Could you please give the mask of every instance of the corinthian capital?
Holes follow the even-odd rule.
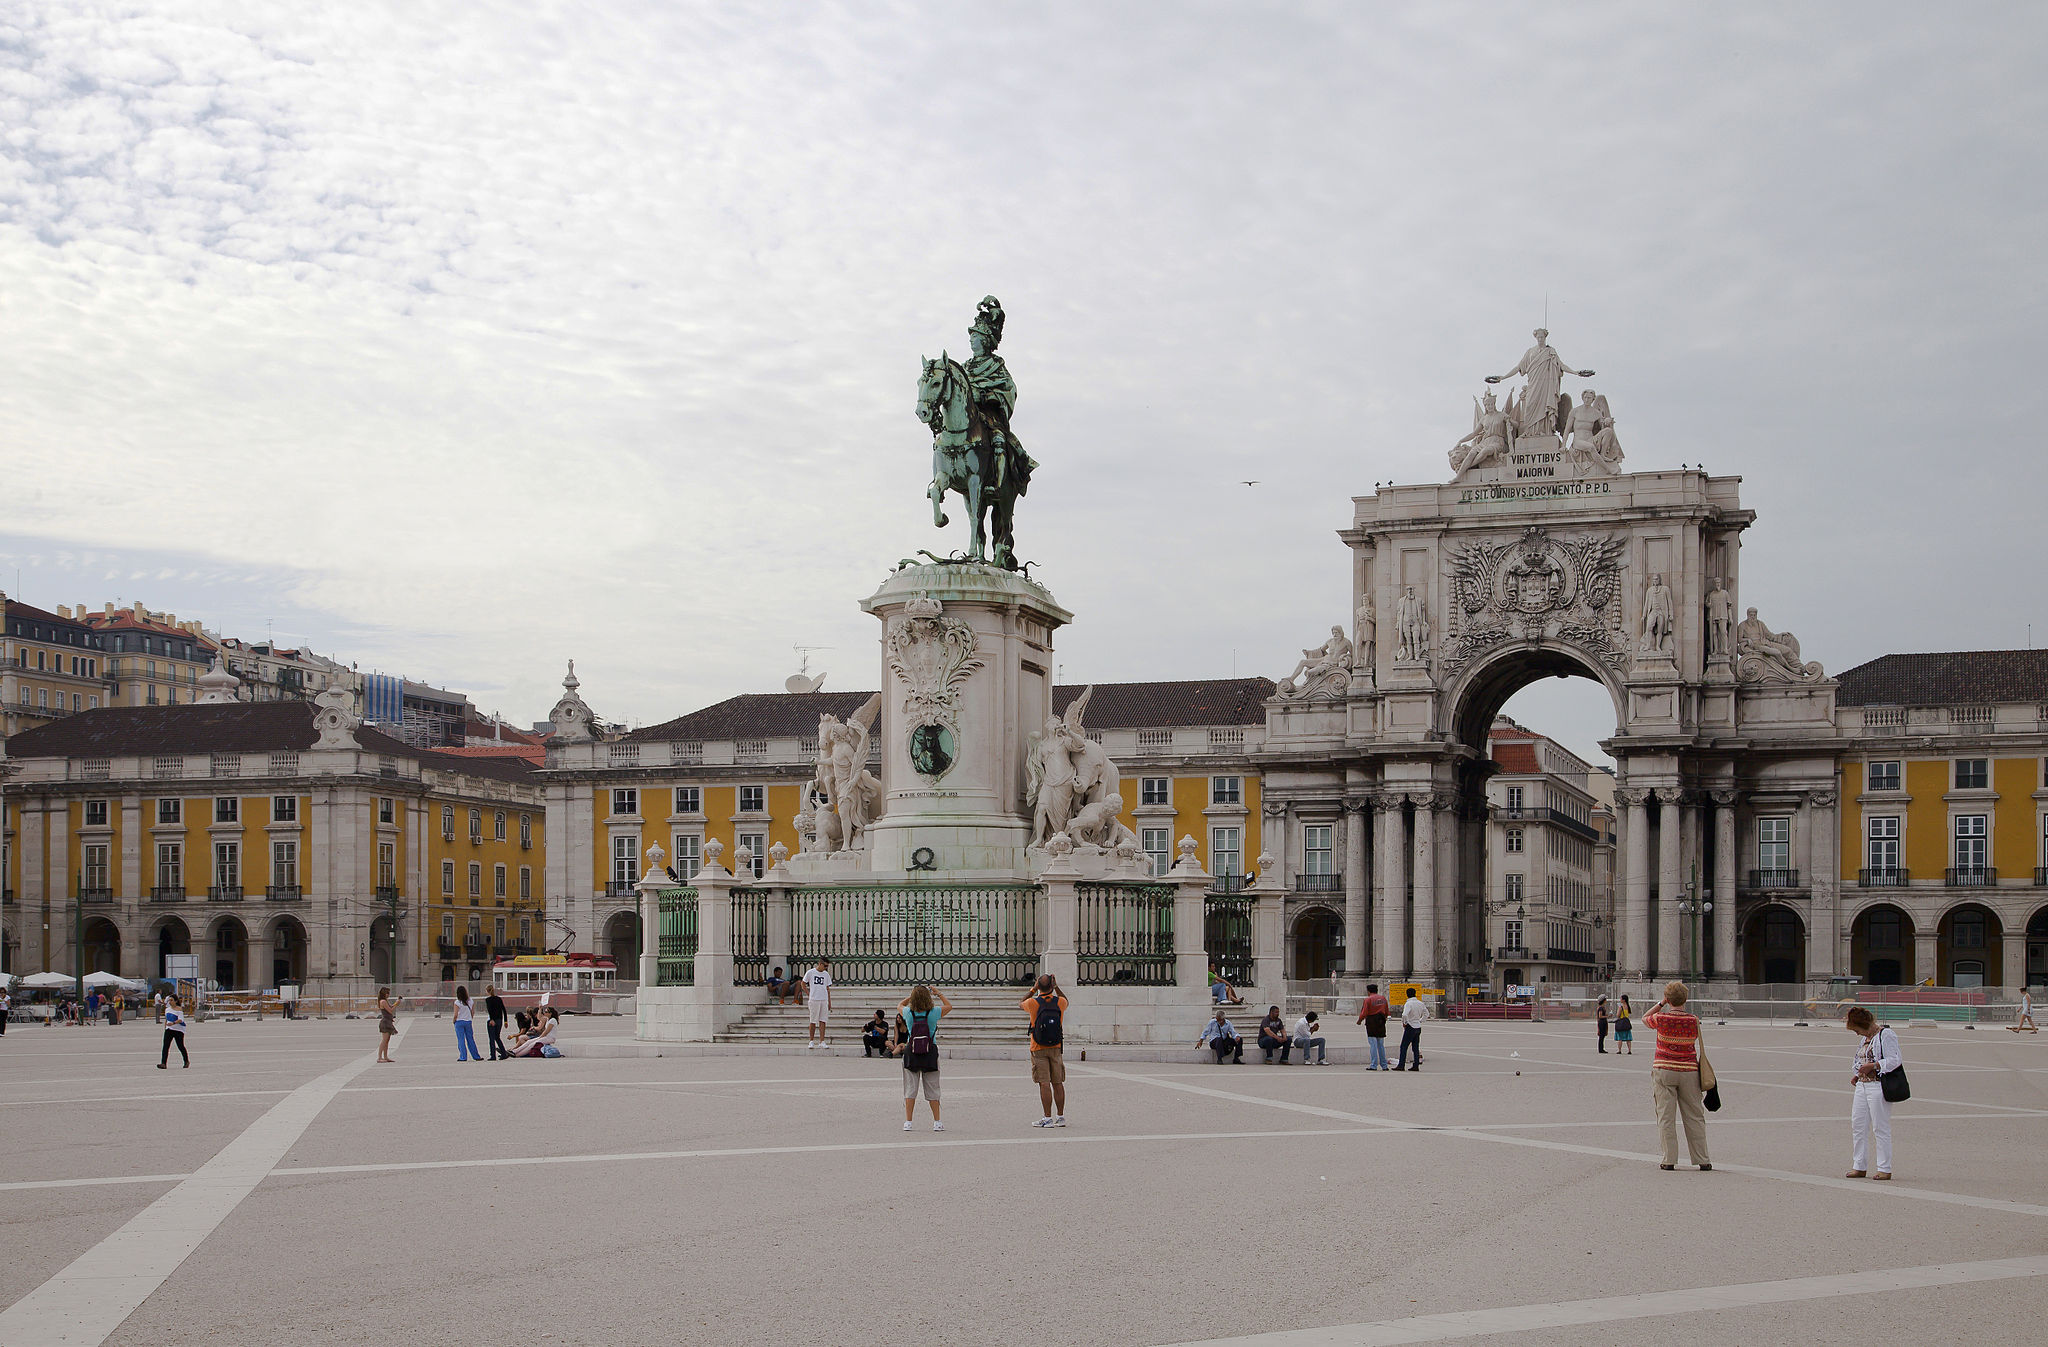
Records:
[[[1617,788],[1615,795],[1617,802],[1626,807],[1642,807],[1648,805],[1651,795],[1650,790],[1637,788]]]

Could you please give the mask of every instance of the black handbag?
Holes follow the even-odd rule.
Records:
[[[1883,1098],[1889,1103],[1896,1103],[1908,1100],[1911,1096],[1909,1083],[1902,1063],[1899,1067],[1887,1072],[1881,1072],[1878,1078]],[[1889,1026],[1885,1026],[1879,1033],[1892,1032]],[[1894,1031],[1894,1041],[1896,1044],[1896,1036]]]
[[[1718,1112],[1721,1107],[1717,1076],[1703,1052],[1698,1059],[1702,1081],[1712,1081],[1706,1087],[1703,1093],[1703,1101],[1705,1109],[1710,1112]]]

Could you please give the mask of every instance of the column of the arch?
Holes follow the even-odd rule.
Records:
[[[1659,834],[1658,894],[1656,915],[1657,935],[1657,973],[1666,978],[1678,976],[1683,970],[1682,932],[1684,919],[1676,907],[1684,892],[1681,853],[1682,828],[1681,807],[1677,788],[1661,788],[1658,793],[1660,807]]]
[[[1436,940],[1432,948],[1433,970],[1451,980],[1463,974],[1459,954],[1461,946],[1458,893],[1462,870],[1462,812],[1454,796],[1438,796],[1434,810],[1441,816],[1436,830],[1435,903]]]
[[[1376,835],[1373,840],[1374,867],[1378,890],[1375,902],[1373,958],[1377,971],[1390,980],[1404,972],[1407,943],[1402,917],[1407,883],[1407,846],[1402,795],[1384,794],[1374,798]]]
[[[1813,917],[1806,933],[1807,949],[1806,973],[1809,979],[1833,978],[1838,944],[1834,935],[1838,924],[1839,887],[1837,873],[1840,841],[1837,830],[1837,793],[1831,790],[1815,792],[1809,797],[1809,849],[1807,878],[1811,894],[1809,909]]]
[[[1345,934],[1346,955],[1344,965],[1346,973],[1362,976],[1371,966],[1371,941],[1368,935],[1366,812],[1368,805],[1365,801],[1350,801],[1344,807],[1345,848],[1344,872]]]
[[[1714,967],[1718,976],[1734,982],[1740,982],[1744,973],[1736,964],[1736,868],[1735,791],[1716,791],[1713,796],[1715,808],[1715,849],[1713,887],[1714,914],[1712,919]],[[1809,958],[1814,946],[1813,933],[1809,931]]]
[[[1641,979],[1647,975],[1649,964],[1649,828],[1647,804],[1649,792],[1640,790],[1623,790],[1616,792],[1624,811],[1623,865],[1622,890],[1621,975],[1626,979]]]
[[[1416,797],[1413,846],[1413,891],[1410,960],[1411,971],[1417,979],[1427,979],[1434,971],[1437,927],[1436,878],[1436,820],[1432,796],[1425,794]]]

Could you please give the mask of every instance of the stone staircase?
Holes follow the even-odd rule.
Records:
[[[990,987],[950,988],[943,989],[955,1008],[941,1019],[939,1034],[941,1048],[976,1046],[1025,1046],[1028,1042],[1026,1018],[1018,1006],[1027,989]],[[909,995],[909,987],[844,987],[834,987],[834,1008],[830,1028],[835,1052],[861,1051],[861,1031],[878,1008],[893,1022],[897,1003]],[[785,1005],[771,1004],[754,1008],[726,1032],[714,1036],[714,1042],[766,1045],[801,1045],[807,1036],[808,1010],[800,1001]]]

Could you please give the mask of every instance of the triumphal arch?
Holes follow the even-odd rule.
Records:
[[[1833,682],[1801,655],[1796,636],[1768,628],[1741,589],[1740,542],[1756,516],[1740,504],[1739,478],[1679,466],[1630,471],[1622,446],[1625,430],[1592,371],[1567,367],[1539,328],[1526,355],[1474,400],[1470,431],[1448,445],[1448,481],[1386,488],[1354,500],[1353,523],[1340,533],[1352,559],[1352,623],[1305,657],[1269,703],[1265,803],[1269,861],[1293,887],[1304,829],[1333,826],[1341,840],[1346,974],[1455,982],[1482,974],[1489,908],[1504,898],[1485,873],[1487,731],[1510,696],[1540,677],[1586,677],[1612,699],[1617,730],[1603,745],[1617,762],[1614,922],[1599,933],[1587,980],[1693,974],[1734,979],[1739,857],[1755,854],[1755,820],[1792,820],[1788,849],[1805,878],[1784,893],[1810,929],[1833,930],[1837,756]],[[1832,941],[1814,941],[1815,961],[1826,961]]]

